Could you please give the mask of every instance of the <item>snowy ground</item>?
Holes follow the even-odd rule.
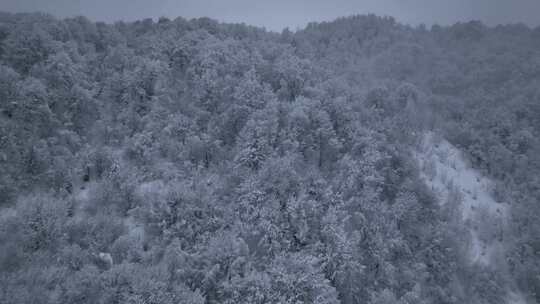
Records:
[[[444,139],[437,138],[433,133],[427,133],[415,155],[421,169],[421,177],[437,196],[442,204],[456,204],[461,211],[462,219],[470,234],[470,241],[468,245],[469,263],[478,264],[489,267],[506,267],[506,265],[501,265],[501,261],[505,261],[504,254],[504,228],[508,212],[508,204],[496,202],[491,194],[492,182],[470,166],[459,150]],[[519,304],[526,302],[515,292],[509,292],[508,303]]]
[[[75,219],[82,220],[84,216],[84,208],[93,202],[90,201],[94,191],[95,191],[96,187],[95,183],[91,182],[83,184],[85,186],[79,186],[75,188],[77,189],[73,195],[75,204]],[[127,216],[122,220],[125,226],[129,235],[134,238],[138,238],[141,241],[144,237],[144,229],[140,223],[135,220],[132,216]],[[138,194],[142,191],[148,191],[147,188],[152,185],[148,183],[142,185],[137,193]]]

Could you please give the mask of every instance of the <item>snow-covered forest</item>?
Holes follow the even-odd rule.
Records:
[[[540,303],[540,30],[518,24],[490,27],[475,21],[446,26],[406,26],[389,17],[359,15],[309,25],[303,29],[278,33],[242,24],[224,24],[207,18],[143,20],[110,24],[92,22],[83,17],[59,19],[43,14],[0,13],[0,303],[62,303],[311,304],[446,304],[509,304]]]

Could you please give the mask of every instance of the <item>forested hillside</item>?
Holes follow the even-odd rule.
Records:
[[[0,303],[316,303],[320,304],[461,303],[508,303],[507,290],[519,292],[528,304],[540,301],[540,30],[518,25],[488,27],[476,21],[447,27],[411,27],[374,15],[346,17],[330,22],[309,24],[305,29],[276,33],[241,24],[222,24],[208,18],[106,23],[94,23],[83,17],[60,20],[47,15],[0,13],[0,287]],[[505,228],[473,227],[486,234],[497,234],[504,249],[493,263],[472,263],[467,258],[466,223],[456,219],[458,204],[444,203],[424,180],[415,153],[427,132],[433,132],[461,151],[474,170],[494,181],[489,193],[498,203],[508,205],[509,220]]]

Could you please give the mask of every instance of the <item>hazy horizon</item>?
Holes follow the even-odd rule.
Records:
[[[112,1],[98,0],[91,2],[60,0],[41,1],[31,0],[5,0],[0,5],[0,10],[13,13],[22,12],[41,12],[48,13],[60,18],[82,15],[94,21],[114,22],[119,21],[132,21],[148,18],[166,17],[173,19],[180,16],[188,19],[202,17],[209,17],[222,22],[243,23],[266,28],[277,32],[287,27],[293,29],[302,28],[310,22],[330,21],[339,17],[371,13],[382,16],[391,16],[401,23],[412,25],[425,24],[429,26],[435,24],[446,25],[473,20],[479,20],[488,25],[515,23],[522,23],[532,27],[540,25],[536,12],[540,11],[540,2],[532,0],[507,1],[503,0],[480,0],[473,3],[465,0],[458,0],[451,3],[440,0],[410,0],[406,1],[390,0],[377,1],[373,0],[362,1],[340,0],[330,2],[317,0],[313,1],[301,0],[292,1],[278,0],[271,2],[235,0],[225,2],[216,0],[165,0],[152,2],[137,0],[120,0]]]

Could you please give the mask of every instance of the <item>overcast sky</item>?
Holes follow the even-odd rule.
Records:
[[[474,19],[481,20],[487,24],[512,23],[522,22],[532,26],[540,26],[540,0],[323,0],[164,0],[0,0],[0,10],[12,12],[29,12],[38,11],[47,12],[60,17],[83,15],[93,20],[111,22],[119,20],[130,21],[149,17],[156,18],[163,16],[173,18],[179,16],[190,18],[205,16],[228,22],[243,22],[248,24],[267,27],[267,29],[281,31],[285,26],[294,29],[304,26],[307,22],[332,20],[337,17],[358,14],[373,13],[394,16],[398,21],[415,25],[421,23],[429,25],[436,23],[443,25]]]

